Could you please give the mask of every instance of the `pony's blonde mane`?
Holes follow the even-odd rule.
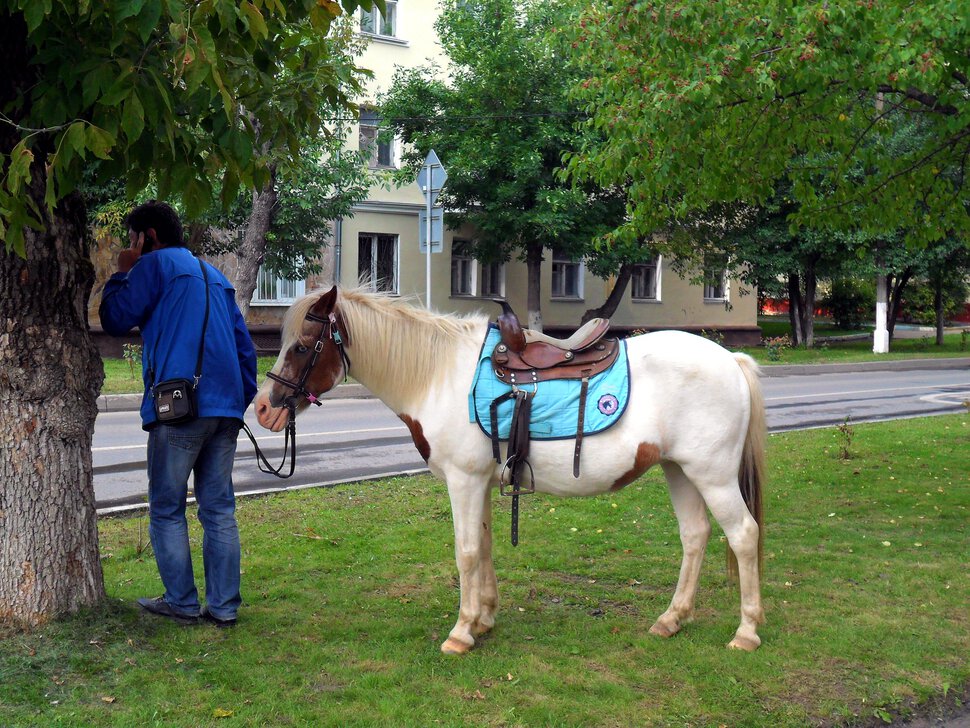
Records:
[[[441,314],[413,305],[409,298],[393,297],[359,287],[348,289],[338,288],[337,306],[346,324],[350,341],[347,349],[352,361],[350,375],[369,386],[391,393],[397,402],[417,402],[425,397],[430,386],[454,369],[454,355],[461,345],[471,341],[479,345],[488,322],[487,316],[479,314]],[[308,294],[293,304],[287,313],[283,323],[284,341],[302,335],[302,324],[308,311],[327,291],[317,290]]]

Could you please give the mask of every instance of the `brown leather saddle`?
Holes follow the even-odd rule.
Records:
[[[515,399],[508,444],[508,455],[500,480],[500,493],[512,496],[512,543],[516,546],[518,539],[518,496],[535,491],[534,477],[528,461],[531,401],[537,390],[539,382],[558,379],[574,379],[582,381],[580,393],[573,467],[574,477],[579,478],[587,390],[590,378],[608,369],[618,359],[620,342],[615,338],[603,338],[610,326],[609,320],[600,318],[591,320],[566,339],[556,339],[522,327],[515,313],[506,301],[496,300],[503,310],[496,322],[502,337],[490,356],[495,377],[511,385],[513,390],[495,399],[490,406],[493,456],[501,464],[498,435],[497,410],[500,403]],[[520,479],[528,467],[530,482],[524,485]]]

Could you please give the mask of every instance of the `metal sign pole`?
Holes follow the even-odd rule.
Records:
[[[433,165],[428,165],[427,170],[427,174],[428,184],[425,188],[427,216],[426,230],[427,234],[426,240],[427,244],[426,253],[426,306],[430,311],[431,307],[431,265],[432,243],[432,195]]]

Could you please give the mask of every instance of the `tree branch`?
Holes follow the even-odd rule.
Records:
[[[931,94],[922,91],[914,87],[911,87],[905,90],[899,89],[887,84],[878,84],[877,91],[884,93],[897,94],[916,101],[937,113],[949,116],[959,115],[959,110],[954,105],[941,105],[937,97]]]

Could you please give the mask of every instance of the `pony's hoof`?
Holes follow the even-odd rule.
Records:
[[[680,632],[680,625],[676,622],[670,623],[659,620],[649,629],[649,633],[665,638],[669,638]]]
[[[726,646],[730,649],[742,650],[748,652],[753,652],[758,649],[762,641],[755,635],[753,638],[749,637],[736,635],[734,639]]]
[[[441,648],[442,653],[456,655],[464,655],[472,648],[473,644],[466,644],[450,636],[446,641],[442,643]]]

